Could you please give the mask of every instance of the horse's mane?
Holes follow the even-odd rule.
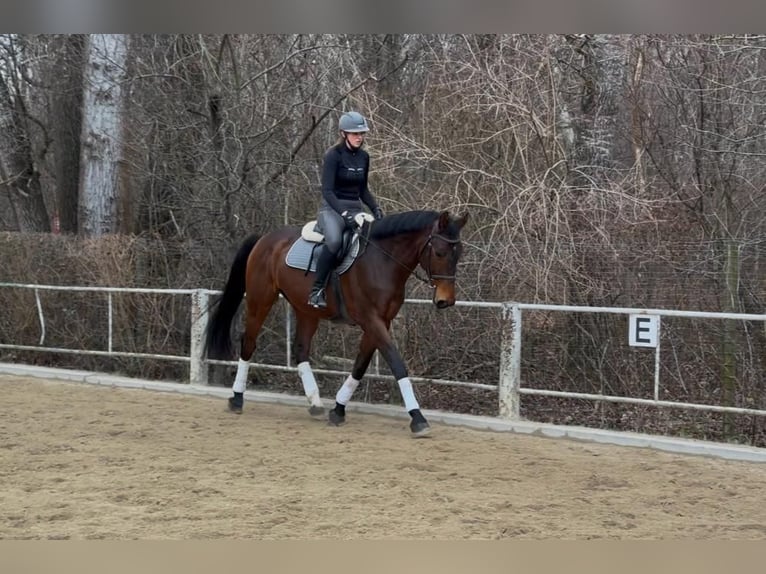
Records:
[[[413,211],[391,214],[373,223],[370,232],[370,237],[374,239],[380,239],[404,233],[419,231],[428,226],[432,225],[435,220],[439,217],[439,212],[428,210],[422,211]]]

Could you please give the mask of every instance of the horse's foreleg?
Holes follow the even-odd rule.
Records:
[[[410,426],[413,436],[417,438],[427,436],[430,432],[430,426],[421,411],[410,380],[405,363],[393,341],[385,324],[381,323],[365,330],[365,336],[369,334],[372,340],[389,366],[398,383],[406,411],[410,414],[411,419]]]
[[[298,315],[296,323],[296,335],[295,340],[297,364],[298,371],[304,390],[304,392],[310,403],[309,414],[313,417],[320,418],[324,417],[325,409],[320,397],[319,389],[309,362],[311,342],[318,326],[318,319],[308,316]]]
[[[364,332],[360,342],[360,348],[351,372],[342,385],[336,394],[336,402],[335,407],[329,412],[329,423],[338,426],[345,424],[345,408],[362,379],[368,367],[376,349],[375,340]]]

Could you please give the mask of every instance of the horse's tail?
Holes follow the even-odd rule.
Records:
[[[215,308],[209,321],[206,334],[206,349],[209,357],[215,359],[231,359],[233,352],[230,330],[232,321],[242,301],[246,286],[246,268],[249,255],[260,237],[256,235],[251,235],[242,244],[236,254],[222,295],[215,304]]]

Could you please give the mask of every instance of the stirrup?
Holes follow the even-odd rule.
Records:
[[[315,308],[326,308],[327,304],[324,292],[324,288],[323,288],[316,291],[312,291],[309,297],[308,304]]]

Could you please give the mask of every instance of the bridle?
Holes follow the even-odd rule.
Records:
[[[433,252],[432,239],[437,238],[451,245],[455,245],[460,243],[460,239],[451,239],[443,236],[443,235],[431,233],[419,252],[418,261],[421,259],[426,248],[429,247],[426,270],[428,277],[427,283],[431,288],[435,288],[434,279],[450,280],[454,281],[456,278],[456,274],[449,275],[433,274],[431,268],[431,259]],[[427,282],[419,277],[418,278],[425,282]],[[414,273],[417,270],[413,270]]]
[[[455,245],[460,243],[460,239],[454,239],[448,238],[440,234],[432,232],[421,248],[418,254],[418,262],[412,269],[400,261],[390,253],[381,247],[367,236],[360,234],[368,244],[372,245],[395,262],[406,269],[420,281],[427,284],[432,289],[436,287],[434,283],[434,279],[445,280],[456,280],[456,274],[449,275],[433,274],[431,267],[431,259],[433,252],[433,247],[432,242],[434,238],[439,239],[450,245]],[[427,247],[429,248],[425,268],[427,274],[426,278],[422,277],[417,268]]]

